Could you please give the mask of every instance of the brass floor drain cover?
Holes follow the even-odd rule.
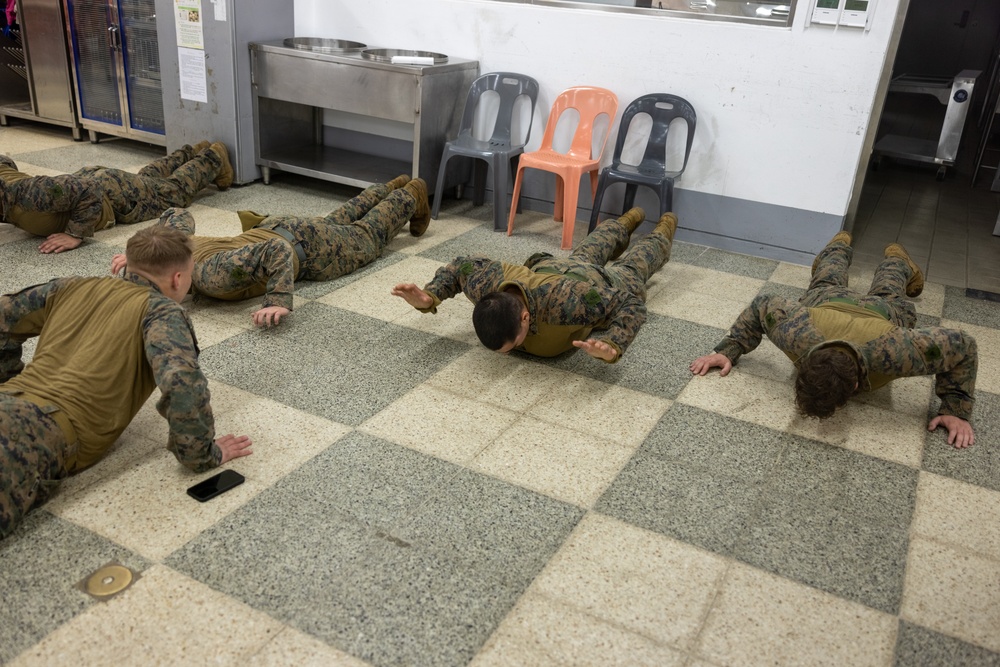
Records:
[[[121,565],[111,564],[100,568],[96,571],[86,580],[85,587],[86,592],[96,597],[108,597],[118,593],[125,589],[133,582],[134,576],[131,570]]]

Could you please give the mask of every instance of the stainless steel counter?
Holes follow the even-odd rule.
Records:
[[[444,142],[457,134],[467,90],[478,74],[478,61],[447,57],[447,61],[428,65],[404,65],[363,57],[361,48],[341,49],[286,46],[284,41],[250,43],[256,155],[265,183],[269,182],[272,168],[360,187],[386,181],[402,173],[425,179],[433,192]],[[349,127],[336,127],[338,117],[364,121]],[[372,49],[383,55],[386,50]]]

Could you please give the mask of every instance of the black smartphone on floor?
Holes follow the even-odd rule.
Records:
[[[187,489],[188,494],[200,502],[205,502],[243,483],[246,479],[239,473],[232,470],[225,470],[194,485]]]

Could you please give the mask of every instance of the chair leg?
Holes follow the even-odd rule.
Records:
[[[564,251],[572,248],[573,238],[573,234],[575,225],[580,186],[580,177],[578,174],[576,178],[568,178],[564,179],[565,188],[564,195],[563,229],[561,247]]]
[[[435,188],[433,205],[431,215],[432,218],[436,220],[438,216],[443,193],[447,162],[451,156],[446,148],[440,164]]]
[[[511,204],[508,217],[507,235],[512,236],[514,224],[514,219],[519,198],[523,175],[524,168],[519,165],[515,178]]]
[[[501,156],[499,160],[495,154],[492,165],[493,175],[494,205],[494,231],[503,231],[505,228],[504,223],[506,219],[507,206],[509,167],[509,162]]]
[[[513,177],[516,172],[518,168],[520,155],[516,155],[510,159],[509,167],[510,171],[510,181],[513,181]],[[520,200],[516,207],[517,213],[522,213],[522,208]]]
[[[589,173],[591,195],[590,197],[592,201],[596,195],[599,178],[599,174],[598,170],[594,170]]]
[[[564,216],[565,186],[565,180],[560,174],[556,174],[556,189],[554,207],[554,213],[553,217],[556,222],[560,222],[564,221]]]
[[[607,186],[607,180],[606,173],[602,172],[599,178],[597,190],[594,196],[590,220],[588,228],[588,234],[594,231],[598,223],[600,209]]]
[[[624,199],[623,214],[627,212],[633,208],[637,192],[638,186],[632,183],[627,183],[625,193]]]
[[[474,160],[474,181],[473,206],[483,206],[485,199],[485,189],[488,165],[484,160],[478,158]]]

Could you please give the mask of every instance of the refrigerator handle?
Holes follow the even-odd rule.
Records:
[[[117,26],[108,26],[109,42],[113,50],[121,50],[121,41],[120,34],[119,30]]]

